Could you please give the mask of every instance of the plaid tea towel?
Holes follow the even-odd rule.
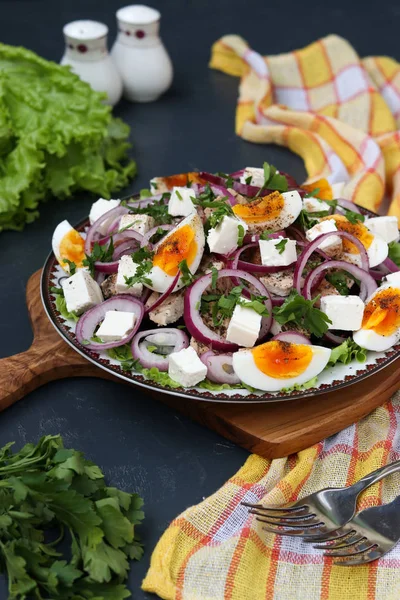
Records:
[[[400,418],[400,391],[387,403],[356,424],[318,444],[295,455],[270,461],[251,455],[243,467],[221,489],[198,505],[190,508],[172,522],[155,549],[143,588],[167,600],[351,600],[400,600],[400,544],[380,560],[365,566],[343,568],[336,566],[311,546],[294,538],[275,536],[264,531],[261,524],[240,505],[242,501],[281,505],[328,486],[348,486],[380,466],[400,458],[399,422]],[[400,121],[400,70],[397,61],[383,57],[360,60],[351,46],[341,38],[332,35],[301,50],[278,56],[264,58],[254,52],[239,36],[225,36],[213,46],[211,66],[230,74],[242,77],[236,116],[236,132],[245,139],[259,143],[277,143],[288,147],[304,158],[310,186],[322,188],[327,199],[340,195],[375,211],[380,206],[385,192],[393,194],[389,213],[400,216],[400,137],[395,128]],[[358,505],[359,510],[390,501],[399,493],[400,476],[393,475],[365,491]]]
[[[303,158],[308,175],[307,183],[315,182],[314,187],[324,187],[327,199],[332,198],[331,184],[341,184],[334,188],[333,194],[353,201],[374,211],[378,209],[386,193],[391,195],[389,214],[400,217],[400,105],[400,64],[393,59],[386,57],[371,57],[361,60],[347,41],[335,35],[331,35],[297,51],[265,58],[253,51],[241,37],[228,34],[213,45],[210,67],[241,77],[239,96],[236,114],[236,133],[248,141],[259,143],[274,143],[286,146]]]
[[[400,458],[400,392],[390,401],[356,424],[312,447],[289,457],[270,461],[252,454],[243,466],[221,489],[198,505],[190,508],[173,521],[158,543],[151,560],[151,564],[142,588],[168,600],[400,600],[400,544],[384,557],[368,565],[346,568],[332,565],[332,558],[324,558],[321,551],[314,550],[312,546],[294,538],[278,536],[263,531],[262,526],[240,503],[244,501],[280,505],[305,496],[323,487],[349,485],[380,466]],[[400,491],[400,475],[395,474],[374,485],[363,493],[358,506],[361,510],[393,499]]]

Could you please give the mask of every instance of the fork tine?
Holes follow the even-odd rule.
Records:
[[[304,541],[312,544],[321,542],[327,542],[337,540],[342,540],[346,537],[351,533],[353,535],[355,532],[355,530],[350,531],[344,531],[342,526],[340,528],[326,532],[327,533],[317,534],[313,536],[308,536]]]
[[[339,566],[356,566],[369,563],[376,560],[381,557],[385,553],[379,548],[377,548],[367,553],[361,558],[352,558],[350,557],[345,559],[337,560],[333,561],[333,564]]]
[[[351,538],[351,542],[341,545],[336,545],[331,547],[327,547],[319,548],[325,550],[330,553],[337,550],[340,551],[344,550],[346,554],[348,549],[352,549],[357,550],[361,549],[361,545],[367,545],[368,549],[371,543],[366,537],[360,536],[356,536],[353,538]]]
[[[345,545],[351,545],[351,543],[354,543],[354,539],[358,540],[362,539],[361,535],[359,538],[355,530],[349,532],[339,537],[339,538],[322,541],[316,545],[314,545],[314,548],[323,550],[327,549],[331,549],[339,547],[345,547]]]
[[[336,552],[330,552],[326,551],[323,556],[330,557],[351,557],[364,554],[369,550],[374,549],[372,548],[378,547],[377,544],[371,544],[367,539],[367,541],[364,545],[366,546],[361,549],[357,550],[354,552],[349,552],[345,550],[344,549],[341,553],[339,548]]]
[[[263,525],[263,530],[279,535],[295,537],[302,537],[304,540],[307,536],[309,531],[313,531],[317,528],[314,526],[309,528],[305,528],[297,530],[289,528],[280,528],[275,526],[275,524],[268,524],[267,526]]]
[[[316,517],[315,513],[309,513],[302,516],[287,516],[272,514],[268,514],[264,512],[260,512],[256,509],[249,509],[249,513],[275,520],[283,520],[287,522],[306,521]]]
[[[301,510],[304,510],[308,512],[308,507],[305,505],[290,507],[266,507],[260,504],[254,504],[246,502],[241,502],[241,505],[250,508],[267,511],[288,513],[297,512]]]
[[[280,526],[296,530],[297,528],[302,530],[312,528],[318,525],[322,525],[321,521],[318,521],[311,523],[308,520],[303,523],[298,523],[298,520],[294,523],[291,522],[287,523],[282,523],[274,521],[259,517],[256,517],[256,520],[265,523],[279,527]]]

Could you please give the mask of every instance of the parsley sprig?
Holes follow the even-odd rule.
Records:
[[[255,197],[259,197],[265,189],[282,192],[286,192],[288,189],[288,184],[287,180],[285,176],[278,173],[276,167],[264,161],[263,165],[264,177],[264,181],[263,185]]]
[[[189,286],[194,280],[195,279],[188,266],[187,263],[186,259],[183,259],[179,264],[178,266],[181,273],[181,279],[184,286]]]
[[[95,269],[95,262],[111,262],[113,255],[114,251],[114,247],[113,238],[111,237],[108,244],[101,245],[97,242],[95,242],[92,251],[91,255],[86,255],[86,258],[82,262],[83,265],[88,267],[92,277],[94,277]]]
[[[153,260],[154,252],[153,252],[146,248],[141,248],[135,252],[131,255],[133,262],[138,265],[136,269],[135,275],[131,276],[124,276],[125,282],[128,287],[132,287],[134,285],[138,283],[151,286],[152,282],[148,275],[151,270],[153,266]]]
[[[312,300],[307,300],[295,290],[293,289],[283,304],[279,307],[274,307],[273,312],[274,318],[279,324],[284,325],[291,323],[304,328],[317,337],[322,337],[324,333],[328,330],[328,326],[331,322],[327,315],[313,305],[320,298],[318,296]]]
[[[279,254],[283,254],[284,251],[287,243],[288,241],[288,239],[284,238],[274,245],[277,250],[278,250]]]
[[[235,216],[231,206],[227,201],[227,197],[217,199],[217,197],[213,192],[208,184],[205,187],[203,192],[196,198],[192,201],[197,205],[203,208],[210,208],[214,210],[207,221],[206,230],[208,229],[217,227],[221,222],[225,216]]]
[[[77,266],[76,268],[76,263],[66,258],[65,258],[61,261],[64,263],[68,264],[69,268],[69,272],[71,276],[75,274],[76,272]]]
[[[170,193],[165,193],[159,201],[155,201],[147,206],[142,208],[138,207],[132,208],[132,206],[129,206],[134,214],[144,214],[153,217],[156,225],[169,224],[173,222],[173,217],[168,214],[168,201],[170,197]]]
[[[238,305],[255,310],[259,314],[266,317],[268,313],[264,303],[265,297],[253,295],[248,299],[241,297],[243,290],[243,286],[235,286],[226,294],[222,295],[217,293],[205,294],[202,297],[202,301],[200,309],[203,314],[211,312],[214,327],[220,327],[226,318],[231,318],[237,304]]]
[[[348,209],[341,207],[345,212],[345,215],[349,222],[353,224],[362,223],[364,223],[365,219],[365,216],[359,213],[357,213]]]

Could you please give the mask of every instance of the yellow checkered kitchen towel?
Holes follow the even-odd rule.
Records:
[[[393,195],[388,213],[400,217],[400,125],[400,64],[393,59],[386,57],[371,57],[361,60],[347,41],[335,35],[331,35],[300,50],[264,58],[249,48],[243,38],[229,34],[214,44],[210,66],[232,75],[242,76],[236,115],[236,132],[246,140],[257,143],[274,143],[286,146],[304,159],[309,183],[324,177],[332,184],[346,182],[339,195],[375,211],[379,208],[385,193]]]
[[[358,423],[313,447],[290,457],[269,461],[252,454],[239,472],[211,497],[180,515],[168,528],[155,549],[143,588],[168,600],[353,600],[400,600],[400,545],[380,560],[365,566],[345,568],[332,565],[332,561],[300,540],[272,535],[263,531],[262,526],[240,504],[241,500],[280,505],[304,496],[323,487],[349,485],[381,465],[400,458],[399,422],[400,418],[400,392],[389,402]],[[332,198],[331,184],[346,181],[342,195],[374,210],[380,205],[386,184],[393,194],[390,212],[400,217],[400,141],[395,124],[400,120],[400,75],[398,63],[391,58],[370,58],[360,61],[352,47],[338,36],[330,36],[300,51],[265,59],[248,48],[247,44],[238,36],[227,36],[214,45],[211,66],[237,76],[242,75],[236,122],[237,133],[247,140],[262,143],[274,142],[287,146],[304,158],[310,182],[326,178],[324,193]],[[393,475],[367,490],[360,500],[359,509],[392,500],[400,491],[400,476]]]

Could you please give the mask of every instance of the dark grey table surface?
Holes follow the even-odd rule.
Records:
[[[209,70],[207,66],[211,44],[223,34],[238,32],[262,53],[274,54],[300,47],[328,33],[335,32],[349,39],[361,55],[384,54],[399,57],[398,42],[399,5],[396,0],[373,2],[340,0],[330,3],[290,0],[278,3],[232,0],[152,0],[151,4],[162,11],[162,36],[174,63],[175,77],[172,89],[158,102],[144,105],[121,102],[114,111],[132,126],[132,155],[137,159],[139,175],[126,192],[146,187],[151,176],[197,169],[233,171],[246,165],[261,165],[265,159],[303,179],[304,170],[300,160],[283,149],[248,144],[234,135],[234,117],[238,80]],[[141,494],[145,501],[146,519],[141,531],[146,547],[145,557],[131,569],[130,586],[135,599],[152,597],[140,591],[140,583],[147,569],[153,547],[170,521],[185,508],[213,492],[242,465],[248,453],[210,431],[195,424],[148,397],[139,389],[101,380],[73,378],[49,384],[32,393],[0,416],[0,445],[14,439],[18,446],[27,441],[36,441],[41,435],[61,433],[66,445],[80,449],[103,468],[110,484]],[[67,217],[73,224],[86,216],[94,198],[83,196],[63,201],[52,201],[42,206],[40,219],[20,233],[6,232],[0,233],[0,357],[24,351],[30,344],[32,336],[25,304],[25,285],[30,275],[41,266],[50,249],[51,234],[57,223]],[[48,59],[59,61],[63,51],[62,27],[66,22],[81,18],[97,19],[108,24],[112,43],[116,32],[114,12],[123,2],[118,0],[0,0],[0,40],[5,43],[26,46]],[[5,585],[0,590],[0,599],[7,596]]]

